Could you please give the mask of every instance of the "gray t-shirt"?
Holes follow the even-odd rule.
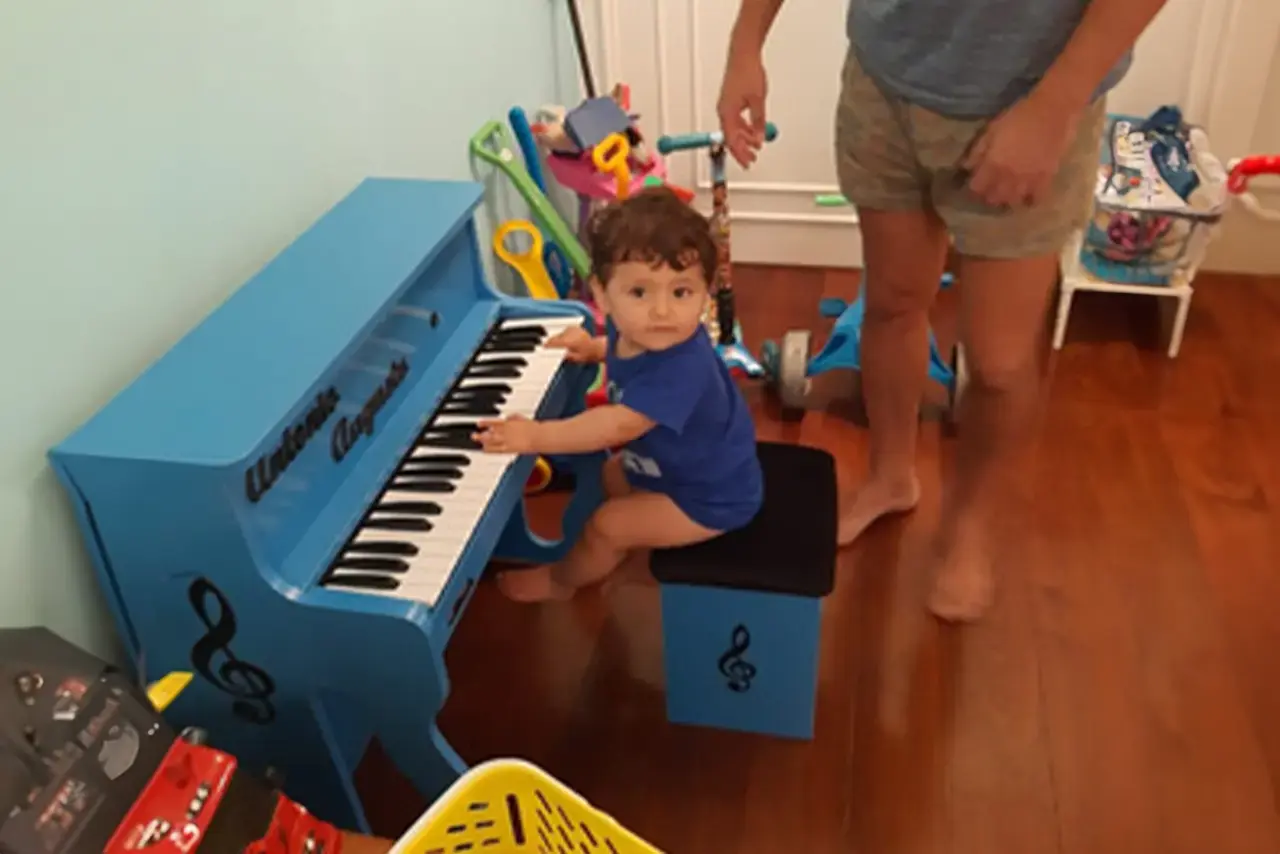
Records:
[[[972,118],[994,116],[1029,92],[1065,47],[1091,0],[850,0],[846,30],[861,65],[884,89],[904,100],[948,116]],[[1104,94],[1124,77],[1133,59],[1130,52],[1111,70],[1097,94]]]

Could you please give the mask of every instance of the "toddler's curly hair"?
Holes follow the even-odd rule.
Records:
[[[586,237],[594,274],[602,286],[607,287],[617,264],[635,261],[657,266],[664,263],[678,272],[697,266],[709,288],[714,283],[717,264],[717,249],[708,219],[664,186],[647,187],[624,200],[609,204],[591,217],[586,228]]]

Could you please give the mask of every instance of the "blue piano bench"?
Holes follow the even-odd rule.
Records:
[[[833,589],[837,528],[836,468],[831,455],[815,448],[760,441],[758,451],[764,473],[765,497],[761,511],[749,526],[694,546],[653,551],[651,567],[660,586],[668,721],[802,739],[813,738],[816,703],[822,599]]]

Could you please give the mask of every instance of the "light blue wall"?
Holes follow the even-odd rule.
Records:
[[[504,119],[510,106],[577,101],[579,91],[563,0],[34,0],[0,4],[0,411],[0,625],[44,624],[94,651],[115,657],[116,639],[66,504],[45,461],[45,451],[97,409],[362,178],[370,174],[459,178],[472,177],[466,141],[488,118]],[[499,215],[521,212],[509,192],[501,192]]]

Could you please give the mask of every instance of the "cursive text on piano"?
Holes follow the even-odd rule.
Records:
[[[409,371],[408,359],[400,358],[392,362],[385,378],[369,397],[358,414],[351,418],[343,416],[335,423],[331,436],[331,454],[334,462],[341,462],[350,452],[362,436],[371,436],[374,430],[376,417],[403,382]]]
[[[332,386],[320,392],[302,419],[282,432],[281,440],[272,451],[259,457],[254,464],[245,471],[245,494],[250,503],[257,503],[274,485],[310,440],[322,427],[334,411],[340,399],[339,391]]]

